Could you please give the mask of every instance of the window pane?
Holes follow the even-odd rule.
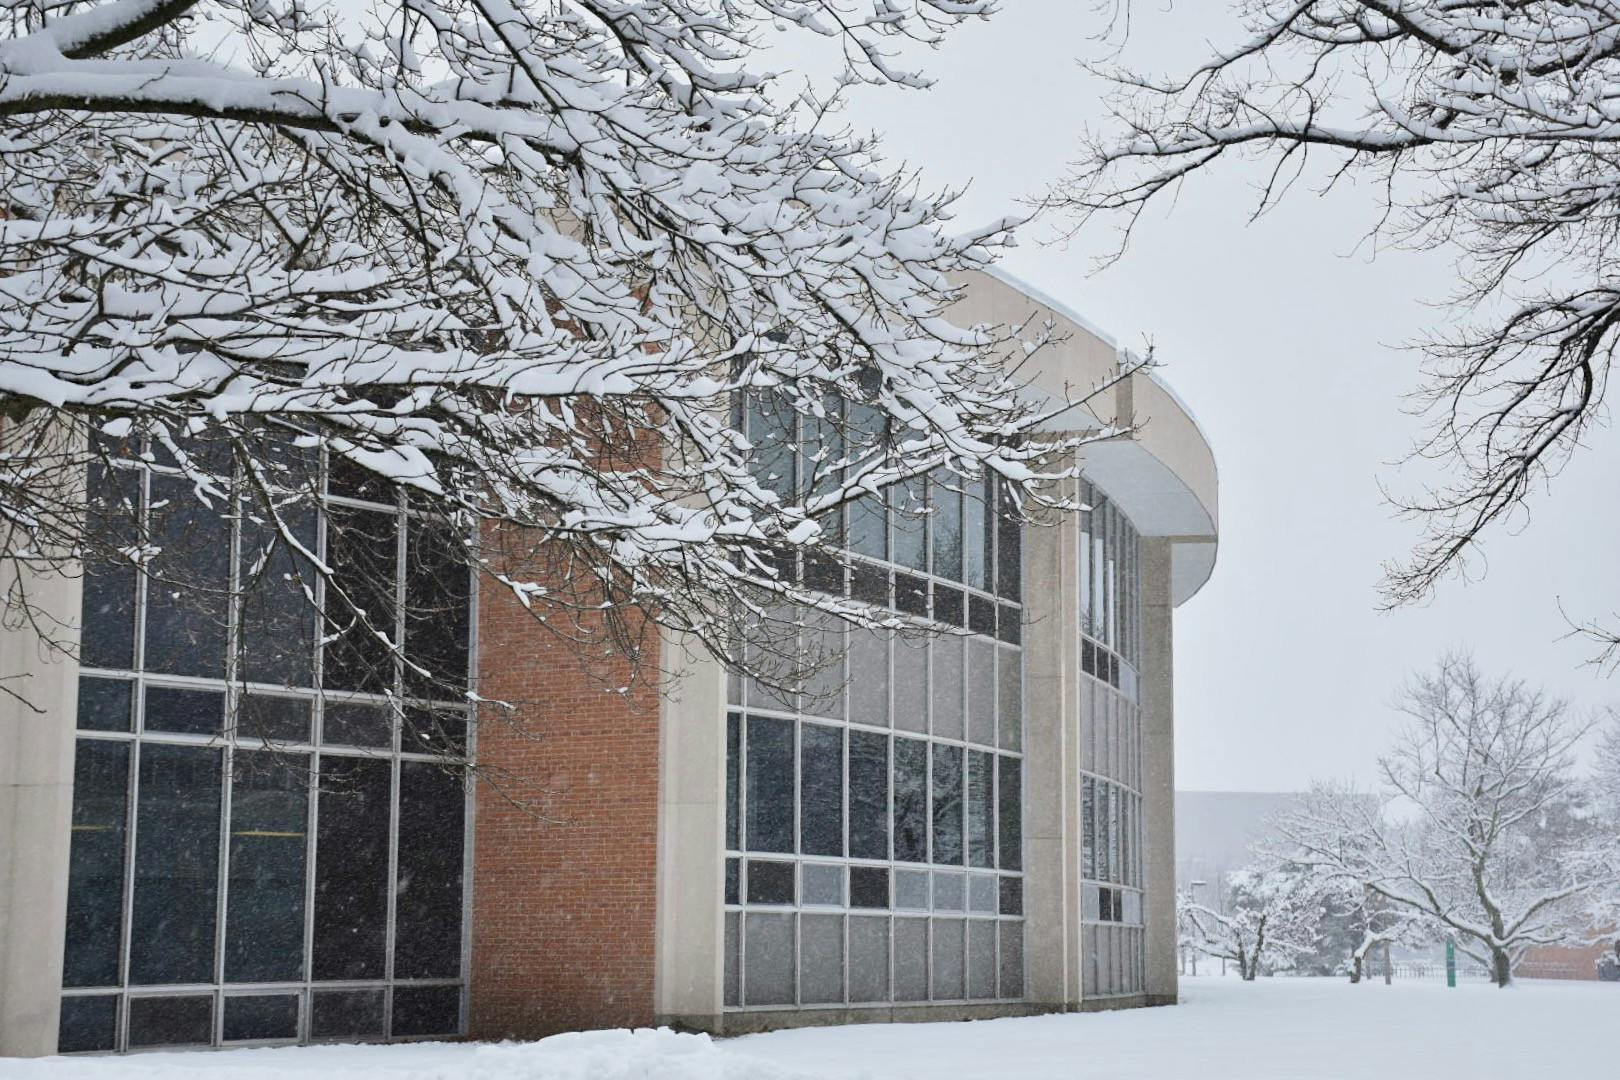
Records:
[[[853,858],[885,859],[889,858],[888,737],[878,733],[850,730],[849,735],[849,768],[850,772],[849,797],[849,852]]]
[[[227,1042],[236,1041],[256,1041],[298,1038],[299,999],[297,995],[252,995],[225,998],[223,1005],[223,1040]]]
[[[1096,876],[1095,820],[1095,781],[1090,777],[1083,777],[1081,783],[1081,850],[1082,878],[1095,880]]]
[[[952,636],[941,636],[933,641],[931,646],[932,662],[931,682],[932,694],[932,729],[936,736],[953,739],[963,739],[963,655],[964,639]]]
[[[237,733],[241,739],[259,739],[269,743],[305,743],[311,740],[311,709],[308,699],[256,695],[240,699],[237,721]]]
[[[1016,648],[1000,647],[998,651],[998,724],[999,744],[1002,749],[1017,750],[1022,747],[1022,652]]]
[[[749,860],[747,864],[747,898],[749,903],[774,904],[795,904],[795,889],[794,882],[795,864],[790,862]]]
[[[932,745],[932,813],[933,835],[932,861],[939,864],[958,865],[963,862],[963,761],[962,748],[936,743]]]
[[[315,979],[381,978],[384,974],[387,905],[391,770],[389,762],[377,759],[325,757],[320,764],[312,973]]]
[[[927,569],[925,484],[921,477],[890,485],[892,562],[920,570]]]
[[[972,482],[964,481],[964,512],[962,546],[964,558],[964,581],[968,586],[988,591],[988,556],[990,548],[990,538],[986,528],[986,515],[983,497],[984,481]]]
[[[118,984],[129,772],[130,744],[97,740],[78,740],[75,760],[63,985],[71,987],[114,985]]]
[[[994,792],[993,755],[980,751],[969,751],[968,757],[967,797],[968,861],[971,866],[988,868],[994,866]]]
[[[1005,488],[1001,486],[996,527],[996,592],[999,596],[1016,601],[1021,600],[1021,528],[1015,517],[1015,511]]]
[[[1002,998],[1023,998],[1024,992],[1023,922],[1005,920],[999,922],[1000,950],[1000,990]]]
[[[966,909],[966,884],[964,876],[959,873],[937,873],[933,873],[933,908],[939,911],[960,912]]]
[[[104,538],[101,552],[87,553],[84,563],[81,621],[80,659],[83,666],[122,669],[133,668],[133,656],[136,572],[132,563],[115,553],[114,549],[134,546],[141,477],[137,471],[112,469],[93,463],[88,470],[86,536]]]
[[[454,986],[430,986],[426,987],[399,987],[394,990],[391,1034],[394,1038],[428,1036],[444,1036],[458,1034],[460,1027],[461,989]]]
[[[1022,878],[1006,876],[1000,879],[1000,888],[999,913],[1003,915],[1023,915],[1022,902]]]
[[[152,476],[150,532],[153,545],[162,551],[148,565],[144,664],[147,671],[196,676],[223,677],[229,585],[230,529],[225,506],[203,507],[190,481],[172,477]]]
[[[149,686],[145,691],[145,730],[208,735],[217,734],[223,729],[224,693],[214,691]]]
[[[802,869],[802,904],[810,905],[844,906],[844,868],[840,866],[819,864],[803,864]]]
[[[959,489],[961,481],[946,470],[940,469],[933,474],[930,486],[933,573],[954,582],[962,580],[962,498]]]
[[[750,913],[746,914],[744,971],[745,975],[744,1001],[749,1005],[781,1005],[793,1003],[795,991],[795,954],[794,915],[787,913]]]
[[[82,730],[113,731],[126,732],[131,730],[133,685],[130,681],[92,678],[80,677],[78,685],[77,727]]]
[[[969,741],[988,746],[995,744],[995,648],[988,640],[973,638],[966,641],[967,659],[967,736]]]
[[[213,980],[218,875],[221,783],[221,751],[205,747],[145,744],[139,750],[139,776],[129,979],[133,985],[205,982]],[[188,1016],[198,1007],[188,998],[173,1007]],[[132,1004],[130,1042],[134,1046],[134,1008]]]
[[[393,711],[389,705],[358,702],[344,702],[328,701],[324,708],[321,743],[329,745],[345,745],[386,749],[392,746]]]
[[[449,523],[414,518],[408,522],[405,570],[405,655],[411,664],[427,669],[424,675],[407,664],[405,682],[407,694],[438,700],[458,700],[465,692],[468,676],[471,581],[469,569],[461,555],[463,546]]]
[[[753,448],[751,471],[762,487],[779,495],[785,504],[796,501],[795,464],[797,441],[795,430],[796,412],[783,396],[767,391],[750,391],[747,395],[747,437]]]
[[[82,1052],[109,1051],[116,1048],[116,1037],[118,998],[114,996],[66,996],[61,999],[57,1052],[62,1054]]]
[[[136,997],[129,1000],[128,1042],[129,1048],[211,1044],[213,1031],[213,996],[187,996],[167,998]]]
[[[727,912],[724,918],[725,950],[724,993],[723,1004],[727,1007],[735,1007],[741,1005],[741,965],[740,914],[736,912]]]
[[[431,763],[405,761],[400,766],[397,878],[395,887],[396,923],[394,978],[454,978],[461,973],[464,845],[466,795],[461,772]]]
[[[806,722],[801,729],[800,851],[805,854],[822,855],[842,855],[844,831],[843,814],[843,742],[841,729]]]
[[[844,996],[843,978],[844,938],[843,929],[844,917],[840,915],[806,915],[801,918],[800,1004],[842,1003]]]
[[[966,997],[965,968],[964,920],[959,919],[934,919],[932,927],[933,982],[932,995],[936,1000],[960,999]]]
[[[380,634],[389,641],[397,640],[395,591],[397,550],[396,516],[381,512],[331,506],[327,515],[327,560],[334,573],[334,581],[328,583],[325,608],[327,642],[323,678],[326,687],[380,693],[394,688],[391,650]]]
[[[747,720],[747,755],[746,842],[748,850],[759,851],[792,852],[793,848],[794,804],[794,721],[754,715]]]
[[[893,675],[895,691],[893,695],[894,725],[897,729],[925,733],[928,729],[928,652],[926,639],[916,637],[896,636],[893,647]]]
[[[976,875],[969,879],[969,910],[975,913],[997,914],[997,877],[983,875]]]
[[[338,1038],[379,1037],[384,1033],[383,992],[378,990],[316,992],[312,996],[310,1035],[311,1039]]]
[[[885,632],[855,629],[850,632],[849,718],[853,722],[886,727],[889,721],[889,637]]]
[[[1021,870],[1021,845],[1022,841],[1021,822],[1021,760],[1003,755],[999,760],[999,865],[1001,869]]]
[[[225,980],[232,982],[268,982],[302,978],[303,971],[305,870],[307,843],[308,788],[312,780],[308,756],[240,750],[233,757],[225,963]]]
[[[854,1002],[885,1001],[889,999],[889,920],[884,917],[866,917],[852,916],[849,920],[849,1001]]]
[[[894,857],[896,861],[923,862],[927,860],[927,744],[920,740],[896,738],[894,744],[893,787]]]
[[[926,871],[895,870],[895,907],[904,910],[928,910],[930,906],[930,874]]]
[[[263,507],[247,511],[262,520],[243,519],[240,552],[241,632],[239,648],[242,674],[247,681],[306,688],[312,684],[313,660],[318,632],[317,613],[313,605],[317,575],[308,559],[295,550]],[[283,525],[306,551],[316,551],[316,515],[311,507],[280,507],[277,511]]]
[[[726,802],[726,846],[728,850],[739,850],[741,843],[741,794],[740,785],[741,763],[741,716],[733,713],[727,715]]]
[[[996,922],[991,920],[971,920],[968,924],[968,968],[969,980],[968,997],[978,999],[997,997]]]
[[[855,908],[886,909],[890,906],[889,887],[889,867],[878,867],[856,866],[850,868],[850,906]]]
[[[893,925],[894,943],[894,1001],[924,1001],[928,999],[928,919],[896,918]]]

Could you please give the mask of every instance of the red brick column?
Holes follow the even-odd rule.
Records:
[[[616,691],[630,680],[630,664],[613,657],[586,670],[576,650],[541,627],[509,597],[487,584],[481,594],[479,620],[480,691],[488,699],[522,703],[516,720],[485,719],[480,725],[477,750],[480,767],[497,769],[495,781],[480,780],[476,797],[469,1030],[474,1039],[533,1038],[567,1030],[651,1024],[654,1006],[657,799],[658,795],[658,702],[651,670],[643,671],[629,694]],[[527,810],[513,805],[512,797],[532,803]]]

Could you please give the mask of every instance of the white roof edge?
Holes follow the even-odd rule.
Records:
[[[1115,336],[1078,312],[1071,304],[1059,300],[1048,293],[998,265],[991,265],[983,270],[987,275],[1000,280],[1026,296],[1076,324],[1125,356],[1136,357],[1135,353],[1119,344]],[[1167,381],[1150,368],[1143,373],[1170,397],[1192,424],[1213,456],[1214,445],[1205,429],[1192,409]]]

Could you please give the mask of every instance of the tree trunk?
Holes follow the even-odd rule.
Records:
[[[1512,979],[1510,958],[1508,953],[1504,950],[1492,948],[1491,953],[1493,979],[1500,988],[1505,988],[1511,984]]]
[[[1352,968],[1350,974],[1349,980],[1352,985],[1357,984],[1362,980],[1363,970],[1363,957],[1362,952],[1358,951],[1352,955]]]

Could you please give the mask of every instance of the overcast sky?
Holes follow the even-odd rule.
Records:
[[[1480,581],[1450,583],[1425,607],[1381,613],[1376,590],[1381,561],[1401,556],[1415,533],[1382,502],[1378,482],[1410,490],[1414,470],[1395,467],[1420,426],[1401,409],[1417,378],[1415,355],[1400,348],[1433,322],[1455,272],[1447,252],[1368,254],[1357,247],[1375,208],[1370,196],[1351,190],[1321,199],[1305,189],[1253,224],[1255,172],[1235,168],[1193,184],[1143,226],[1123,261],[1092,276],[1092,258],[1111,242],[1105,231],[1085,235],[1066,249],[1040,245],[1045,229],[1028,228],[1004,265],[1135,347],[1152,338],[1168,380],[1191,407],[1214,445],[1221,481],[1221,553],[1211,583],[1178,611],[1176,629],[1177,782],[1183,789],[1288,790],[1331,775],[1369,781],[1394,717],[1388,704],[1405,675],[1449,648],[1470,648],[1488,670],[1509,669],[1587,708],[1620,699],[1620,684],[1589,667],[1590,646],[1570,639],[1558,603],[1574,616],[1605,616],[1620,607],[1620,560],[1614,432],[1600,432],[1590,452],[1562,475],[1524,532],[1493,536]],[[936,186],[970,186],[959,215],[963,225],[1005,214],[1062,172],[1083,127],[1105,121],[1099,86],[1076,61],[1102,55],[1098,17],[1080,0],[1015,0],[987,23],[967,26],[922,62],[938,82],[930,92],[861,91],[844,114],[853,127],[882,131],[890,162],[918,168]],[[1203,0],[1162,11],[1156,2],[1138,5],[1126,58],[1178,72],[1199,56],[1206,40],[1229,42],[1241,32],[1223,0]]]

